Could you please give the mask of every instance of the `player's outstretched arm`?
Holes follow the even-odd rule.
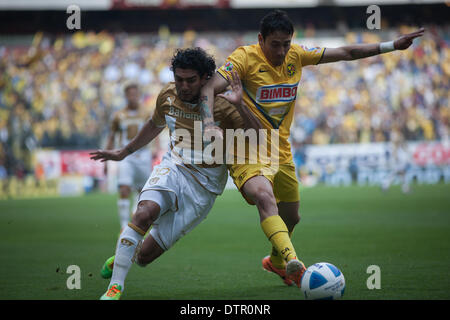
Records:
[[[120,149],[110,150],[98,150],[94,152],[90,153],[92,160],[100,160],[102,163],[108,160],[119,161],[123,160],[125,157],[141,148],[151,142],[165,127],[157,127],[150,118],[134,138],[124,147]]]
[[[320,59],[319,64],[333,62],[355,60],[397,50],[404,50],[408,48],[412,45],[414,39],[423,35],[426,29],[422,28],[414,32],[404,35],[393,41],[371,44],[363,44],[343,46],[338,48],[326,48],[321,60]]]
[[[200,112],[202,116],[205,136],[211,136],[205,133],[209,131],[216,133],[223,136],[222,130],[218,127],[215,124],[213,116],[213,106],[214,96],[218,93],[222,92],[228,86],[228,82],[222,77],[216,73],[212,78],[208,80],[206,84],[202,87],[200,95],[199,102]]]
[[[261,123],[257,117],[251,112],[245,104],[242,98],[243,96],[243,90],[241,81],[239,76],[236,71],[232,71],[232,79],[227,74],[227,79],[231,86],[232,91],[221,94],[217,94],[227,100],[231,103],[235,105],[241,117],[246,125],[245,129],[251,128],[257,130],[264,128]]]

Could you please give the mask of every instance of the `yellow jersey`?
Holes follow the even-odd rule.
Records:
[[[228,74],[230,78],[233,70],[237,71],[242,82],[244,92],[243,99],[248,108],[259,118],[264,128],[268,130],[268,138],[272,129],[279,129],[279,163],[283,164],[292,161],[291,147],[288,140],[293,119],[295,103],[303,66],[318,64],[323,54],[325,48],[309,48],[295,44],[292,44],[282,65],[275,67],[268,62],[259,44],[238,47],[227,59],[225,63],[217,72],[226,79]]]

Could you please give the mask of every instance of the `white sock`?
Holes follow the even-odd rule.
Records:
[[[119,199],[117,203],[118,206],[119,218],[121,229],[123,229],[127,226],[130,219],[130,200],[128,199]]]
[[[118,284],[122,286],[122,290],[124,287],[124,282],[130,268],[133,262],[132,260],[139,242],[143,239],[143,236],[138,233],[127,225],[124,229],[119,238],[118,244],[116,250],[114,262],[114,266],[112,276],[110,283],[110,287],[113,284]]]

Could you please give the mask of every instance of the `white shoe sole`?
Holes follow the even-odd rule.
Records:
[[[296,273],[300,271],[304,268],[304,266],[300,261],[296,259],[291,259],[286,265],[286,275],[291,275]]]

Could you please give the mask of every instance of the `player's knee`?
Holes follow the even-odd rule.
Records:
[[[158,217],[159,213],[159,206],[155,202],[151,201],[140,201],[137,208],[136,212],[132,218],[132,222],[137,226],[144,230],[148,230],[148,229]]]
[[[131,193],[131,188],[129,186],[125,185],[121,185],[119,188],[119,192],[120,198],[125,199],[129,198],[129,197]]]

